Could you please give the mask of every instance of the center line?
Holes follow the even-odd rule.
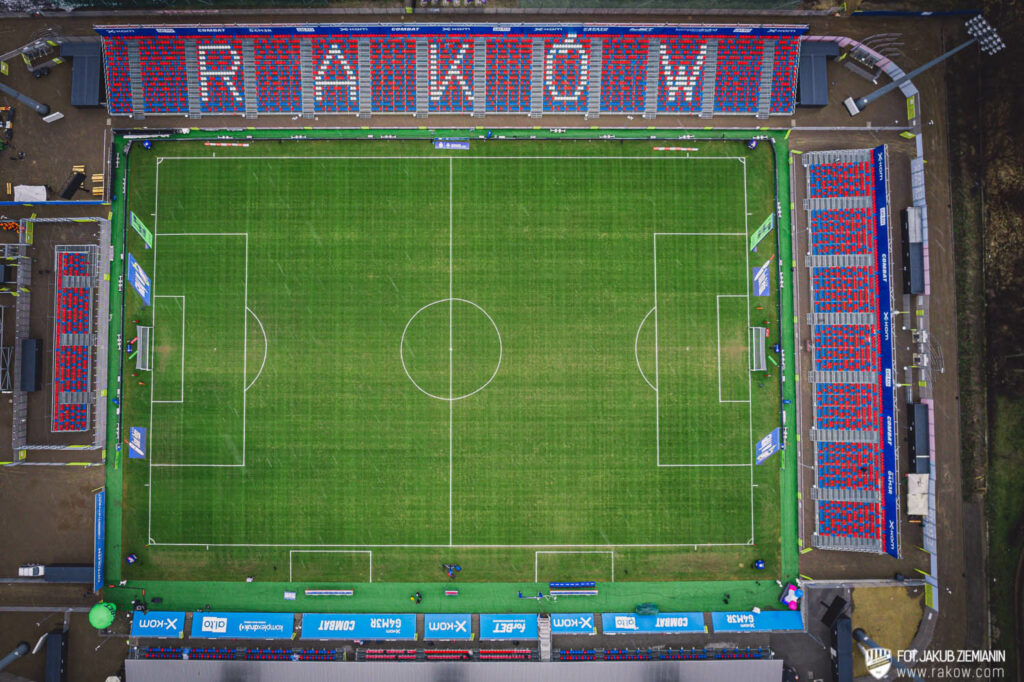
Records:
[[[453,250],[453,157],[449,157],[449,546],[452,546],[453,536],[452,505],[453,501],[452,489],[453,485],[453,417],[454,405],[453,382]]]

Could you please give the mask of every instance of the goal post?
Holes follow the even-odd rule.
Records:
[[[751,327],[750,330],[751,335],[750,352],[751,353],[750,362],[751,371],[767,371],[766,358],[766,335],[767,329],[763,327]]]

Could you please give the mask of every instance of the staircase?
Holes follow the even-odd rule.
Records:
[[[201,97],[200,92],[198,63],[196,42],[195,39],[184,39],[186,81],[187,79],[188,113],[189,117],[194,117],[198,118],[201,114]]]
[[[545,76],[544,71],[544,38],[534,38],[532,45],[533,50],[532,54],[530,114],[537,117],[543,113],[543,96],[545,84],[544,81]]]
[[[301,105],[303,117],[310,118],[315,115],[315,88],[312,55],[312,43],[308,37],[302,37],[299,41],[300,52],[301,96]]]
[[[538,628],[539,650],[540,660],[547,662],[552,661],[551,631],[550,616],[547,614],[543,614],[538,617]]]
[[[657,103],[659,73],[660,65],[660,49],[661,43],[659,39],[653,38],[649,40],[646,70],[646,85],[644,105],[644,117],[652,117],[656,114],[658,102]]]
[[[372,110],[372,83],[370,51],[370,42],[368,38],[361,38],[358,42],[358,67],[359,89],[359,105],[358,110],[361,115],[369,115]]]
[[[258,98],[254,49],[254,40],[250,38],[242,38],[242,50],[245,117],[250,118],[256,118],[258,113]]]
[[[483,38],[476,38],[474,42],[473,92],[473,115],[482,115],[486,113],[486,58],[487,40]]]
[[[590,67],[588,77],[588,105],[587,109],[588,117],[599,115],[600,111],[602,80],[601,76],[603,61],[603,39],[594,37],[591,41],[591,47],[589,63]]]
[[[416,51],[415,84],[416,89],[415,106],[415,114],[425,116],[429,111],[430,82],[429,71],[429,47],[427,38],[420,38],[415,41]]]
[[[757,118],[762,119],[767,119],[770,113],[774,60],[774,53],[776,44],[776,40],[765,40],[762,63],[760,70],[760,79],[757,112]]]
[[[144,118],[145,102],[144,91],[142,82],[141,63],[139,52],[139,40],[126,41],[132,104],[132,114],[133,118]]]

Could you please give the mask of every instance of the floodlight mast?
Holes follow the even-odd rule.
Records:
[[[870,103],[908,82],[921,73],[974,44],[979,44],[982,52],[988,55],[993,55],[1005,48],[1005,44],[994,29],[981,15],[977,15],[966,23],[967,32],[972,36],[969,40],[928,62],[900,78],[891,82],[869,94],[857,99],[847,98],[844,102],[851,116],[857,115]]]

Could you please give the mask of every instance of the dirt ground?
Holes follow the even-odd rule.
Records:
[[[984,574],[975,549],[965,556],[960,480],[953,266],[945,113],[944,69],[939,67],[914,80],[922,95],[930,227],[932,334],[947,360],[944,372],[935,375],[939,514],[941,611],[932,648],[981,647],[985,632],[978,607],[968,610],[966,595],[984,587]],[[87,175],[105,169],[110,126],[152,128],[171,126],[238,127],[243,121],[236,117],[111,119],[103,109],[79,110],[69,107],[70,66],[57,66],[49,76],[36,81],[16,61],[4,82],[62,111],[66,118],[48,125],[21,104],[15,122],[14,153],[0,153],[0,194],[5,183],[44,184],[59,190],[74,164],[85,164]],[[17,565],[27,562],[87,562],[91,560],[92,490],[104,484],[101,467],[7,467],[0,471],[0,579],[15,574]],[[881,99],[854,120],[839,105],[845,96],[866,94],[875,86],[835,64],[829,64],[830,105],[820,110],[800,110],[790,119],[772,119],[771,125],[795,127],[789,142],[794,149],[859,148],[890,144],[893,206],[909,204],[909,159],[913,144],[880,126],[905,126],[905,105],[898,93]],[[321,117],[312,121],[268,116],[257,120],[259,127],[332,126],[495,126],[627,126],[756,128],[765,123],[749,117],[719,117],[709,122],[690,117],[660,116],[653,121],[609,115],[595,120],[574,116],[533,119],[517,116],[490,116],[484,119],[434,114],[426,119],[407,116]],[[776,18],[779,23],[809,22],[812,34],[863,37],[885,32],[902,34],[900,65],[911,68],[939,52],[942,45],[959,35],[959,19],[791,17]],[[813,551],[801,557],[801,573],[816,578],[890,578],[896,571],[911,576],[928,561],[920,549],[920,527],[902,523],[904,556],[901,560],[862,554]],[[161,21],[175,23],[195,22],[195,16],[157,16],[0,19],[0,52],[21,45],[46,28],[70,35],[89,35],[93,24]],[[117,669],[124,655],[123,640],[102,645],[79,617],[72,617],[72,679],[91,679]],[[0,583],[0,609],[5,605],[86,606],[96,601],[80,588]],[[35,639],[51,622],[35,627],[39,614],[0,612],[0,651],[22,639]],[[49,293],[43,280],[33,283],[33,333],[52,336],[52,275]],[[614,16],[614,21],[723,22],[768,22],[772,17],[673,15]],[[0,214],[15,219],[37,213],[42,217],[98,215],[96,206],[64,208],[0,207]],[[309,21],[309,16],[233,14],[206,17],[219,23],[274,21],[280,23]],[[10,408],[6,400],[0,401],[0,462],[10,449]],[[404,21],[403,16],[317,16],[322,21]],[[38,660],[19,662],[9,672],[40,679]],[[897,335],[898,361],[907,365],[906,335]],[[806,272],[797,272],[800,299],[806,307]],[[76,243],[89,234],[51,234],[53,244],[66,237]],[[34,270],[47,270],[45,250],[40,245]],[[504,17],[490,14],[486,21],[530,21],[529,16]],[[585,17],[544,15],[543,21],[581,21]],[[425,20],[452,21],[451,15],[431,15]],[[800,408],[809,416],[809,396],[803,395]],[[974,539],[982,536],[974,524],[966,529]],[[798,229],[805,228],[803,212],[797,212]],[[809,448],[803,448],[802,465],[809,464]],[[810,359],[805,352],[800,360],[805,372]],[[804,468],[804,501],[810,478]],[[805,240],[794,256],[802,262]],[[820,677],[828,676],[825,667],[814,666]],[[804,530],[813,527],[805,509]],[[797,190],[801,191],[802,174],[797,172]]]

